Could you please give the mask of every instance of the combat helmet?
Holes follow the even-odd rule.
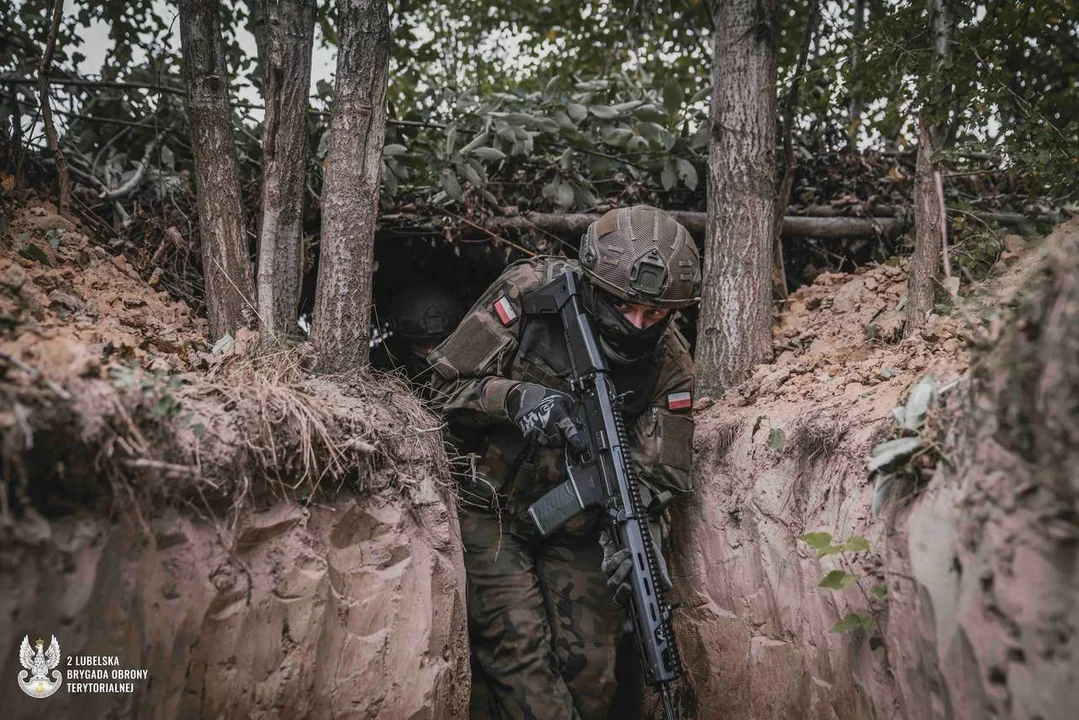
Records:
[[[639,205],[611,210],[589,226],[581,242],[579,255],[581,268],[588,279],[600,289],[627,302],[674,309],[683,308],[699,300],[701,275],[698,252],[694,241],[686,229],[666,212],[650,206]]]
[[[459,302],[446,291],[436,286],[411,286],[393,298],[390,308],[390,317],[394,334],[412,340],[422,340],[442,338],[452,332],[465,314]]]

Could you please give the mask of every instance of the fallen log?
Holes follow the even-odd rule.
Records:
[[[897,218],[881,217],[860,218],[852,217],[824,217],[786,216],[783,222],[782,233],[785,238],[808,237],[827,239],[890,236],[899,224]],[[520,230],[538,229],[558,235],[579,235],[584,233],[589,225],[600,217],[597,213],[568,213],[564,214],[531,212],[522,214],[488,218],[484,224],[487,229],[496,232],[509,229]],[[671,215],[695,235],[704,235],[707,215],[703,212],[671,211]]]

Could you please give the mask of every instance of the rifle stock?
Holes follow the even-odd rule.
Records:
[[[600,506],[617,547],[629,549],[634,566],[627,580],[632,590],[628,607],[629,625],[635,637],[646,683],[655,687],[661,698],[667,720],[676,718],[667,685],[680,676],[682,670],[673,629],[670,605],[664,600],[656,553],[628,456],[628,437],[616,392],[589,317],[581,301],[576,274],[568,271],[523,297],[524,315],[557,314],[561,321],[572,367],[571,388],[578,404],[577,421],[583,432],[587,449],[579,458],[566,454],[567,480],[544,495],[528,509],[539,532],[547,537],[587,508]]]

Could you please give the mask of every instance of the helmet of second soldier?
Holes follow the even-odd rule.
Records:
[[[454,296],[444,289],[435,285],[409,286],[393,298],[390,305],[390,319],[393,336],[399,351],[404,350],[404,357],[398,359],[409,365],[419,365],[430,351],[454,330],[463,317],[464,309]],[[400,347],[407,344],[406,348]]]
[[[582,271],[596,287],[628,303],[675,309],[686,307],[699,299],[701,276],[698,250],[688,231],[666,212],[650,206],[639,205],[612,210],[590,225],[582,240],[579,255]]]

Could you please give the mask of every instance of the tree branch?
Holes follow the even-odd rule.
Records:
[[[55,49],[57,35],[63,12],[64,0],[54,0],[50,27],[45,50],[38,67],[39,80],[38,84],[39,96],[47,142],[56,162],[60,189],[59,208],[61,215],[70,214],[71,195],[70,178],[65,158],[59,146],[58,137],[53,120],[49,92],[49,74]]]

